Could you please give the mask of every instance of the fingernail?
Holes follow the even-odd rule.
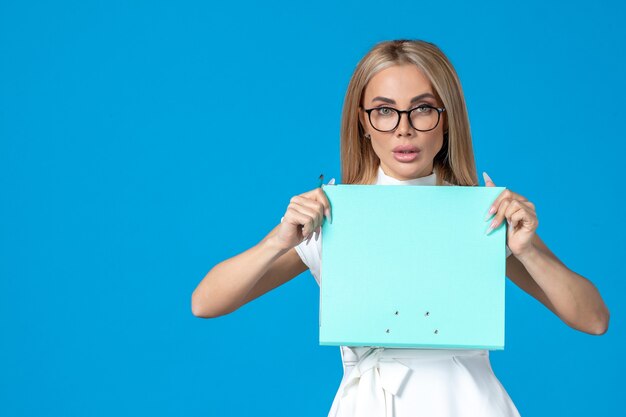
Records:
[[[492,218],[493,213],[495,213],[495,206],[492,206],[489,210],[487,216],[486,214],[485,221],[487,221],[491,216]]]
[[[483,172],[483,177],[485,181],[485,184],[488,180],[489,181],[493,182],[486,172]]]
[[[495,219],[490,225],[486,232],[486,234],[489,234],[493,229],[495,225],[496,221]]]

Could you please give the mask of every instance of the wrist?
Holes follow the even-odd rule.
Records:
[[[531,244],[527,250],[526,250],[522,253],[518,255],[515,255],[518,260],[524,264],[528,262],[531,262],[536,259],[541,255],[540,250],[533,244]]]
[[[263,239],[259,244],[264,250],[269,252],[272,256],[275,259],[281,256],[289,250],[289,249],[280,244],[276,238],[274,234]]]

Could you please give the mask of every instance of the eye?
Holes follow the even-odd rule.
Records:
[[[388,116],[393,114],[394,113],[394,109],[387,107],[380,107],[376,109],[377,114],[381,116]]]
[[[428,105],[420,105],[414,109],[417,113],[423,114],[427,114],[433,110],[432,106]]]

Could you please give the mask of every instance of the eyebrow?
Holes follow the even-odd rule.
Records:
[[[436,99],[433,94],[429,93],[425,93],[423,94],[422,94],[412,98],[410,102],[411,104],[423,98],[429,97],[435,99]],[[396,102],[392,99],[380,96],[378,96],[374,98],[373,97],[372,102],[377,101],[382,101],[391,104],[396,104]]]

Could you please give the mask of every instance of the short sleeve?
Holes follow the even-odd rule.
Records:
[[[309,242],[305,240],[296,246],[295,247],[296,252],[298,253],[304,263],[308,266],[311,273],[319,285],[320,284],[321,264],[321,234],[316,242],[315,237],[311,238]]]
[[[303,262],[309,269],[317,283],[320,284],[321,268],[321,245],[322,237],[320,228],[320,235],[316,242],[315,235],[307,242],[306,239],[294,247]],[[281,222],[284,220],[281,217]]]

